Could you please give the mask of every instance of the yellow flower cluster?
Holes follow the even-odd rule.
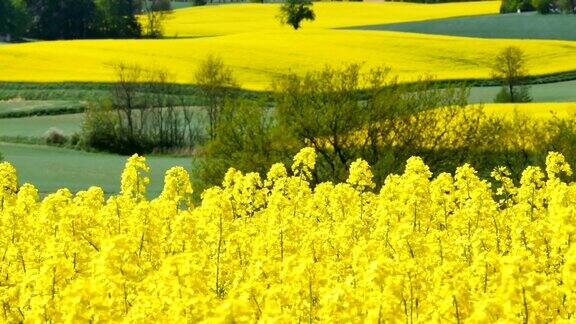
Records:
[[[147,166],[143,157],[130,157],[122,176],[121,193],[105,199],[102,189],[94,187],[74,195],[64,188],[40,200],[37,190],[30,183],[18,187],[15,169],[7,163],[0,164],[0,321],[5,322],[240,322],[341,322],[345,323],[416,322],[558,322],[574,320],[576,308],[576,184],[562,181],[572,170],[560,154],[550,153],[545,170],[533,166],[526,169],[519,184],[514,184],[504,167],[493,171],[496,186],[480,178],[468,164],[457,169],[454,175],[445,173],[434,176],[419,157],[409,158],[404,174],[389,176],[379,192],[375,191],[369,164],[360,159],[352,164],[347,183],[323,183],[313,186],[309,182],[315,163],[315,152],[308,148],[298,154],[291,169],[276,163],[264,179],[256,173],[244,174],[231,168],[221,186],[206,189],[198,206],[192,205],[190,177],[182,167],[168,170],[163,194],[152,200],[144,198]]]

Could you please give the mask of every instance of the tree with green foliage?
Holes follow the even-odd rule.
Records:
[[[29,0],[28,4],[32,15],[33,24],[31,32],[32,37],[44,39],[73,39],[94,37],[95,32],[97,28],[96,23],[97,14],[95,5],[92,0],[63,0],[59,1],[47,0]]]
[[[492,75],[493,77],[502,81],[502,90],[495,99],[496,102],[528,102],[532,100],[528,91],[528,87],[522,84],[522,81],[528,74],[526,67],[525,56],[523,52],[520,48],[514,46],[510,46],[503,49],[496,57],[492,69]]]
[[[141,5],[138,0],[96,0],[96,5],[98,8],[99,16],[100,34],[107,37],[122,38],[140,37],[142,28],[136,16],[141,11]]]
[[[281,22],[288,25],[292,26],[296,30],[300,28],[303,20],[307,20],[314,21],[316,17],[314,12],[312,8],[313,3],[309,0],[286,0],[280,8],[280,12],[279,17]]]
[[[203,150],[208,159],[200,159],[199,164],[195,169],[198,177],[207,185],[221,182],[223,176],[230,166],[245,172],[258,172],[265,174],[270,165],[283,159],[290,153],[282,154],[288,150],[287,146],[277,134],[272,113],[272,109],[261,102],[238,98],[228,100],[223,104],[215,138],[207,143]]]
[[[26,4],[21,0],[0,0],[0,40],[4,39],[4,40],[8,41],[22,37],[26,31],[28,26],[28,19],[26,9]]]
[[[576,0],[558,0],[557,3],[557,5],[560,11],[564,13],[571,14],[572,14],[576,13]]]
[[[518,11],[525,12],[534,11],[535,9],[533,5],[531,0],[504,0],[501,2],[500,13],[514,13]]]
[[[372,165],[377,182],[381,183],[388,173],[398,171],[399,161],[414,155],[424,156],[443,147],[458,147],[463,137],[471,145],[475,145],[477,128],[473,110],[463,109],[467,104],[468,89],[451,86],[442,88],[435,85],[432,79],[424,78],[413,84],[399,84],[397,78],[390,75],[390,69],[378,68],[363,72],[360,65],[353,64],[339,70],[327,67],[320,71],[301,76],[291,75],[281,79],[275,85],[275,118],[280,132],[285,138],[283,143],[296,143],[296,149],[306,146],[314,147],[319,156],[315,177],[321,181],[346,179],[348,166],[360,156]],[[439,125],[448,128],[458,128],[461,138],[452,138],[444,132],[435,132]]]
[[[79,39],[103,37],[110,38],[124,38],[139,37],[141,33],[141,26],[137,16],[141,11],[140,0],[27,0],[28,16],[32,23],[28,36],[41,39]]]
[[[551,13],[551,12],[555,6],[555,1],[551,0],[533,0],[532,3],[536,10],[537,11],[542,14],[547,14]]]
[[[576,13],[576,0],[503,0],[500,9],[500,13],[511,13],[519,11],[521,12],[536,11],[542,14],[548,14],[561,12],[571,14]]]

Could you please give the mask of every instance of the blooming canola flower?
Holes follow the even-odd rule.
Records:
[[[563,181],[573,172],[561,154],[549,153],[545,168],[528,167],[516,185],[505,167],[494,170],[492,183],[480,178],[469,164],[451,173],[433,175],[420,157],[409,158],[404,174],[390,175],[381,188],[375,188],[369,164],[359,159],[351,165],[347,182],[312,184],[316,155],[312,148],[306,148],[296,155],[292,167],[275,164],[264,178],[259,174],[229,170],[222,184],[205,190],[196,205],[191,198],[193,187],[185,168],[177,167],[167,171],[164,191],[151,201],[145,195],[148,168],[144,157],[129,157],[122,177],[120,193],[107,198],[97,186],[74,194],[64,188],[41,199],[33,184],[18,185],[16,170],[8,162],[0,163],[0,271],[1,321],[6,322],[288,322],[312,321],[361,323],[392,322],[569,322],[576,312],[576,221],[576,184]]]

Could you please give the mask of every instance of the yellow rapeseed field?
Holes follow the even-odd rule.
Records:
[[[304,22],[304,29],[324,29],[354,26],[424,20],[457,16],[488,14],[498,12],[500,1],[484,1],[482,2],[454,3],[431,5],[398,2],[380,3],[342,2],[318,2],[313,5],[318,19],[313,22]],[[172,17],[167,25],[166,36],[218,36],[242,33],[252,33],[262,31],[280,31],[285,33],[289,28],[281,25],[276,17],[278,13],[278,4],[235,4],[234,5],[194,7],[180,10]]]
[[[2,303],[1,322],[25,322],[78,323],[107,322],[154,323],[432,323],[569,323],[576,317],[576,184],[562,180],[573,172],[561,154],[549,153],[545,167],[527,167],[516,184],[505,167],[493,171],[494,184],[479,178],[474,169],[466,164],[454,172],[433,175],[420,157],[409,158],[403,174],[389,176],[382,188],[375,190],[369,165],[360,159],[351,164],[347,182],[312,185],[309,181],[317,159],[314,150],[306,147],[296,155],[291,169],[276,163],[265,177],[229,169],[221,186],[208,189],[196,207],[191,201],[192,186],[187,171],[178,166],[167,171],[163,193],[151,201],[145,198],[148,168],[143,157],[130,157],[121,178],[121,192],[105,200],[103,190],[96,187],[74,194],[64,188],[40,200],[33,184],[19,184],[14,166],[0,162],[0,294]]]
[[[365,62],[367,66],[391,66],[403,80],[412,79],[423,74],[432,74],[442,79],[465,78],[489,78],[489,63],[496,53],[507,45],[517,45],[526,52],[531,74],[542,74],[576,69],[576,43],[567,41],[479,39],[393,32],[332,29],[336,27],[491,13],[497,12],[499,2],[473,2],[431,5],[400,3],[318,3],[314,5],[318,16],[317,21],[305,24],[304,29],[297,31],[280,25],[275,17],[278,9],[277,5],[250,4],[200,7],[178,10],[167,24],[167,35],[178,38],[158,40],[92,40],[43,42],[0,46],[0,81],[110,81],[114,79],[111,65],[121,62],[127,62],[168,69],[176,82],[189,83],[198,62],[210,54],[219,55],[232,67],[241,85],[250,89],[265,89],[276,75],[290,71],[299,73],[316,69],[323,65],[339,65],[352,62]]]
[[[556,102],[557,103],[525,103],[485,104],[483,106],[486,112],[491,115],[506,118],[511,118],[515,113],[539,120],[545,120],[556,117],[559,118],[573,118],[576,114],[576,103],[570,102],[564,102],[560,103]]]

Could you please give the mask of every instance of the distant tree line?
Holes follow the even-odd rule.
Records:
[[[503,0],[501,5],[500,12],[503,13],[510,13],[519,11],[524,12],[533,11],[537,11],[542,14],[559,13],[573,14],[576,13],[576,0]]]
[[[14,40],[25,38],[53,40],[58,39],[113,38],[159,37],[162,33],[162,24],[165,14],[170,12],[170,0],[28,0],[0,0],[0,36],[6,40]],[[143,15],[143,19],[138,18],[139,13]]]
[[[22,0],[0,0],[0,40],[5,40],[10,41],[12,37],[18,37],[23,35],[26,31],[28,23],[28,17],[26,7],[26,3]]]
[[[519,10],[523,12],[530,11],[536,11],[545,14],[556,12],[570,13],[574,13],[576,9],[576,0],[503,0],[501,6],[500,13],[507,13],[516,12]],[[478,1],[476,0],[390,0],[393,1],[405,2],[424,3],[437,3],[460,2]]]
[[[478,0],[389,0],[387,1],[399,2],[403,2],[422,3],[442,3],[461,2],[467,2],[480,1]],[[482,1],[491,1],[489,0],[479,0]],[[342,0],[338,0],[336,1],[340,1]],[[364,0],[359,0],[362,1]]]

